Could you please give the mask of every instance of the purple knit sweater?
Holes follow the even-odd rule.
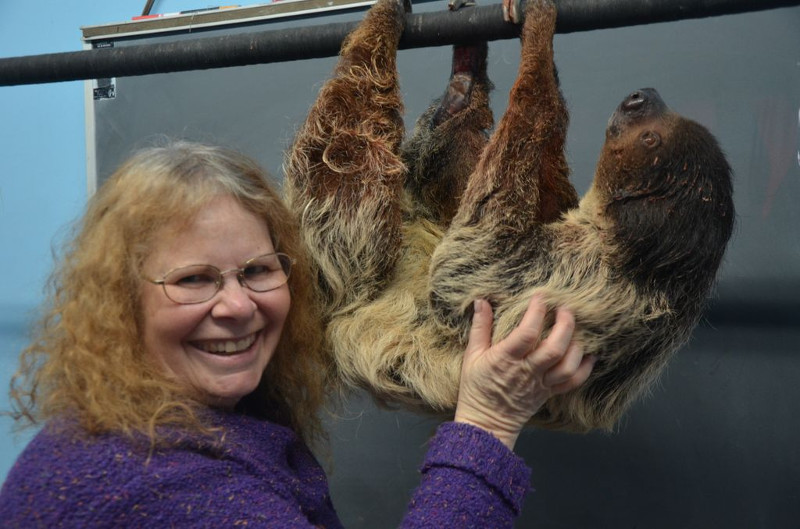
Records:
[[[215,413],[216,423],[224,428],[226,433],[222,449],[198,438],[183,438],[174,448],[155,450],[150,456],[122,436],[108,435],[89,438],[45,428],[26,447],[9,474],[0,493],[0,525],[5,528],[161,528],[242,527],[251,528],[341,528],[341,524],[332,505],[324,472],[307,447],[287,428],[240,415]],[[421,484],[413,496],[402,526],[408,528],[481,527],[511,527],[529,487],[530,471],[520,459],[488,433],[468,425],[445,422],[432,439],[422,469]]]

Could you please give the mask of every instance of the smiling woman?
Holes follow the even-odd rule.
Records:
[[[21,373],[15,380],[14,396],[20,414],[43,421],[69,412],[91,434],[112,431],[149,432],[150,442],[158,444],[157,425],[200,426],[196,411],[216,398],[231,406],[248,394],[241,407],[280,410],[279,419],[312,440],[319,427],[316,415],[327,370],[320,342],[319,322],[309,287],[309,269],[291,216],[256,164],[240,154],[214,147],[180,142],[141,151],[124,164],[91,201],[82,225],[53,278],[54,287],[49,315],[41,322],[38,335],[23,355]],[[202,263],[225,269],[243,267],[251,257],[274,253],[282,249],[295,260],[291,275],[276,288],[261,293],[226,278],[219,293],[199,304],[178,304],[168,298],[164,288],[146,281],[144,277],[161,277],[175,268]],[[202,368],[216,366],[234,371],[234,358],[215,357],[215,363],[208,363],[208,349],[255,338],[253,365],[246,382],[225,378],[226,393],[216,395]],[[299,307],[288,315],[290,290]],[[255,390],[268,363],[263,386]],[[287,349],[304,351],[304,355],[289,355]]]
[[[178,142],[141,151],[123,164],[94,197],[52,277],[49,302],[12,381],[11,395],[18,420],[44,426],[13,466],[0,494],[0,515],[11,528],[61,521],[67,526],[138,525],[129,513],[145,516],[165,510],[163,501],[194,504],[201,519],[210,499],[194,496],[205,487],[227,487],[216,479],[218,472],[228,475],[229,490],[246,485],[247,477],[217,461],[226,450],[257,444],[264,449],[244,453],[264,462],[285,448],[305,462],[305,478],[324,483],[324,475],[303,443],[317,439],[321,429],[317,413],[323,401],[329,369],[324,353],[309,268],[293,219],[259,167],[245,156],[221,148]],[[198,518],[180,513],[171,521],[195,528]],[[245,509],[228,514],[248,518]],[[120,501],[108,505],[106,492]],[[67,486],[70,501],[59,500]],[[282,439],[274,444],[266,441],[271,435]],[[184,484],[174,491],[173,479]],[[178,475],[165,471],[179,467]],[[144,488],[129,485],[130,478]],[[214,479],[203,474],[208,467]],[[316,501],[326,502],[324,493]]]
[[[195,215],[191,223],[175,234],[168,226],[162,233],[157,233],[153,247],[143,266],[145,272],[170,269],[179,272],[176,283],[174,271],[168,274],[170,289],[146,283],[141,294],[144,347],[175,380],[188,382],[201,402],[232,409],[241,398],[255,390],[278,344],[290,307],[289,290],[266,224],[258,217],[246,210],[233,198],[225,196],[215,199]],[[236,273],[240,281],[225,280],[219,268]],[[244,273],[254,276],[254,285],[264,282],[262,289],[251,289]],[[281,281],[270,280],[274,274],[263,272],[260,277],[253,270],[276,271]],[[212,266],[191,264],[199,262],[215,262]],[[254,253],[259,255],[257,266],[252,265]],[[217,270],[218,275],[215,279],[207,270]],[[190,294],[202,294],[199,298],[186,298]]]

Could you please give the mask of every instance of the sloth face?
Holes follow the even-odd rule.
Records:
[[[598,164],[593,190],[599,200],[600,214],[614,226],[615,238],[626,249],[623,261],[617,266],[629,276],[644,278],[649,284],[659,272],[682,266],[687,270],[714,270],[732,230],[734,211],[732,196],[731,170],[716,140],[706,128],[671,111],[654,89],[641,89],[626,97],[609,120],[604,147]]]
[[[634,92],[623,100],[609,120],[604,147],[597,168],[595,186],[605,205],[639,199],[655,200],[690,195],[713,200],[716,187],[722,194],[718,197],[724,201],[730,200],[730,169],[721,150],[712,135],[702,126],[681,116],[669,109],[655,89],[645,88]]]
[[[619,105],[609,120],[606,132],[606,140],[598,165],[595,184],[603,196],[605,203],[628,196],[633,189],[640,188],[643,178],[665,159],[664,152],[670,150],[669,145],[675,124],[682,118],[670,110],[655,90],[651,88],[644,88],[631,93]]]

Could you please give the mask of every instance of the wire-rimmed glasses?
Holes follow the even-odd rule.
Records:
[[[177,268],[168,272],[160,279],[145,278],[148,282],[161,285],[167,298],[178,304],[195,304],[210,300],[223,287],[225,275],[234,272],[241,286],[256,292],[265,292],[279,288],[288,281],[293,261],[291,257],[283,253],[270,253],[251,258],[241,267],[222,271],[213,265],[203,264],[190,265]]]

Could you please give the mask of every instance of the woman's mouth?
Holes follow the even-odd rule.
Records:
[[[258,337],[258,332],[241,338],[224,340],[211,340],[199,342],[192,342],[193,346],[208,353],[219,355],[234,355],[246,351],[251,347]]]

